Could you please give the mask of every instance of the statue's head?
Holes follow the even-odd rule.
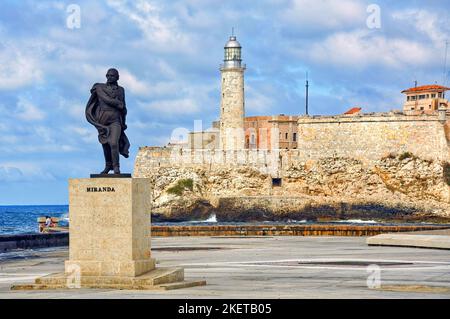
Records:
[[[107,83],[114,83],[118,81],[119,79],[119,73],[117,69],[112,68],[108,70],[106,75],[107,81]]]

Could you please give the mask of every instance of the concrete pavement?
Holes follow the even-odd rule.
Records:
[[[63,261],[68,258],[67,248],[63,248],[16,252],[0,255],[0,298],[240,298],[244,299],[255,298],[450,298],[450,251],[399,247],[366,246],[366,237],[286,237],[161,237],[152,239],[152,253],[162,267],[179,266],[184,267],[186,280],[207,280],[207,286],[168,291],[133,291],[72,289],[53,291],[10,291],[10,285],[17,283],[31,283],[37,277],[47,274],[64,270]],[[379,269],[381,288],[377,289],[369,289],[368,284],[373,288],[377,286],[378,271]]]
[[[449,228],[444,230],[421,231],[415,232],[382,234],[367,238],[367,244],[370,245],[393,246],[418,247],[425,248],[446,249],[450,249],[450,232]]]

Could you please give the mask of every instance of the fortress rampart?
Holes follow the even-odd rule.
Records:
[[[284,150],[247,150],[189,149],[175,149],[160,147],[141,147],[135,163],[135,176],[143,176],[153,168],[165,167],[170,168],[202,168],[207,170],[227,168],[252,167],[261,173],[277,177],[282,177],[284,169],[294,165],[323,158],[338,157],[357,159],[366,164],[370,164],[392,154],[401,154],[407,152],[426,160],[450,161],[449,132],[450,122],[440,121],[436,115],[407,115],[386,113],[357,116],[323,116],[301,117],[298,121],[298,149]]]
[[[249,150],[190,149],[151,147],[141,147],[135,162],[134,176],[151,178],[155,186],[153,194],[153,212],[174,220],[207,218],[212,212],[221,220],[260,220],[291,218],[299,220],[323,217],[384,218],[393,214],[409,220],[426,216],[450,218],[450,186],[449,122],[437,115],[407,115],[386,113],[360,116],[325,116],[303,117],[298,120],[298,149],[282,150]]]
[[[327,157],[346,157],[358,159],[364,162],[370,162],[375,161],[392,153],[400,154],[405,152],[409,152],[423,159],[446,161],[450,158],[448,137],[446,133],[449,123],[438,119],[438,115],[409,115],[386,113],[377,114],[366,114],[358,116],[325,116],[303,117],[298,120],[298,131],[299,135],[298,146],[300,158],[305,159],[317,159]]]
[[[274,176],[278,176],[279,172],[282,167],[282,159],[288,151],[248,150],[241,150],[187,149],[174,149],[158,147],[141,147],[136,159],[134,172],[135,176],[143,176],[156,168],[201,168],[207,170],[211,170],[223,168],[228,168],[251,167],[259,171],[260,173]],[[287,159],[293,156],[285,157]]]

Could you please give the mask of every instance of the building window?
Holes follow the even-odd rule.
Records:
[[[282,183],[282,179],[280,178],[272,178],[272,186],[275,187],[281,187]]]
[[[435,94],[431,94],[431,98],[436,98],[436,94],[434,93]]]
[[[411,101],[415,101],[417,97],[415,96],[411,96]]]
[[[419,95],[419,100],[425,99],[426,95]]]
[[[407,96],[407,101],[410,101],[410,96]]]
[[[285,133],[285,139],[288,140],[288,133]]]
[[[293,133],[293,141],[296,142],[297,140],[297,133]]]
[[[420,107],[420,110],[424,110],[424,107]]]
[[[442,97],[442,93],[438,93],[438,97],[441,98]]]

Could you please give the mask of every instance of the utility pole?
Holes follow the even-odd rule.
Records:
[[[308,111],[309,103],[309,85],[308,76],[308,72],[306,72],[306,106],[305,104],[306,114],[308,117],[309,113],[309,109]]]

